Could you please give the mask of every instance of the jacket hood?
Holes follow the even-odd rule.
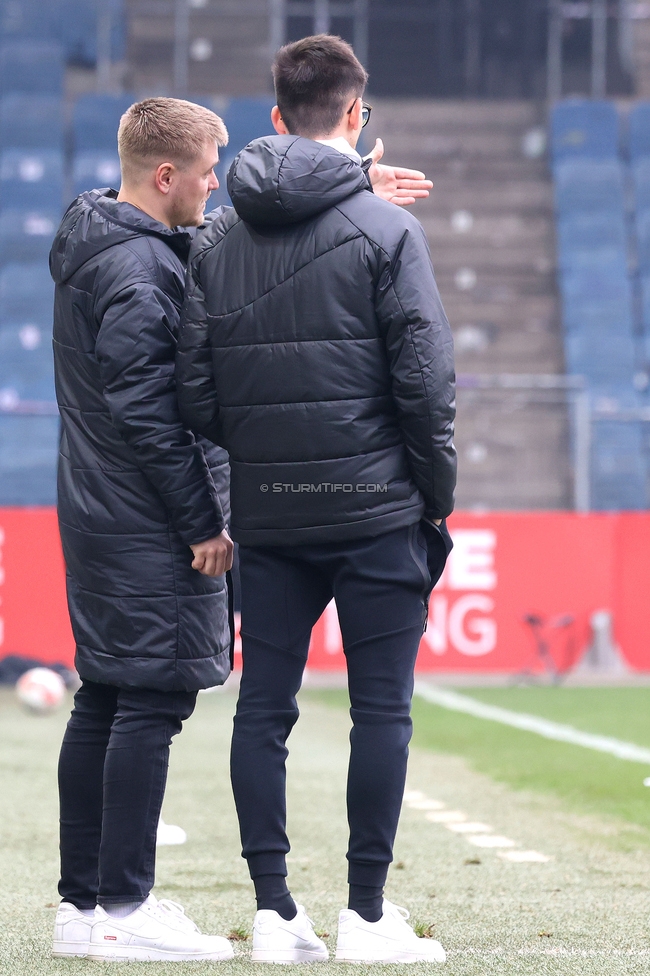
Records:
[[[116,190],[102,189],[83,193],[69,207],[56,234],[50,254],[50,270],[55,283],[61,284],[71,277],[82,265],[99,253],[114,245],[142,236],[154,236],[163,240],[185,264],[187,259],[192,237],[187,231],[168,228],[131,204],[117,201]]]
[[[234,208],[243,220],[254,225],[272,225],[293,224],[313,217],[331,208],[353,194],[371,188],[365,170],[354,160],[333,148],[305,138],[291,135],[263,137],[252,142],[235,158],[228,174],[227,186]]]

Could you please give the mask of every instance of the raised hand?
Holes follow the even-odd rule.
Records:
[[[373,159],[369,171],[369,177],[373,186],[374,193],[381,198],[400,206],[410,206],[418,199],[423,199],[429,197],[429,192],[433,187],[433,183],[425,178],[425,174],[419,171],[404,168],[387,166],[378,162],[384,155],[384,146],[381,139],[377,139],[373,150],[366,158]]]

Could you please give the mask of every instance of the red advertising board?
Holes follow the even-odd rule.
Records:
[[[428,626],[422,641],[418,665],[420,671],[476,671],[514,672],[537,664],[532,629],[526,618],[538,617],[556,663],[562,667],[575,663],[589,643],[591,614],[602,609],[613,614],[615,639],[629,665],[636,670],[650,670],[650,513],[595,514],[551,513],[498,513],[479,515],[459,512],[449,520],[455,546],[444,575],[431,597]],[[65,605],[64,573],[54,509],[0,509],[0,655],[18,654],[44,661],[73,662],[73,643]],[[314,670],[337,670],[345,667],[335,606],[330,605],[314,630],[309,665]]]

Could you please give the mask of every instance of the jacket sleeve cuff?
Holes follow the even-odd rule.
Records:
[[[190,546],[197,545],[215,537],[219,536],[225,527],[225,523],[222,517],[215,515],[213,517],[202,521],[191,528],[187,529],[178,529],[179,534],[186,545]]]

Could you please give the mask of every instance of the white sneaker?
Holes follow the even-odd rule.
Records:
[[[167,900],[158,901],[151,893],[146,901],[130,915],[124,918],[111,918],[102,907],[97,907],[86,958],[93,961],[156,961],[228,960],[234,957],[232,946],[224,937],[202,935],[196,926],[185,914],[181,906]]]
[[[446,962],[446,954],[440,943],[434,940],[417,937],[414,931],[406,922],[409,916],[409,912],[384,899],[382,919],[373,923],[366,922],[356,911],[348,909],[340,911],[336,954],[335,959],[339,962],[378,963]]]
[[[257,962],[288,964],[306,962],[323,962],[328,960],[329,954],[324,942],[316,936],[311,920],[307,917],[304,907],[297,906],[297,913],[294,919],[288,921],[282,918],[275,910],[261,910],[256,913],[253,926],[253,946],[251,960]]]
[[[56,957],[86,957],[93,924],[95,920],[94,915],[85,915],[70,903],[62,902],[58,907],[55,919],[52,955]]]

